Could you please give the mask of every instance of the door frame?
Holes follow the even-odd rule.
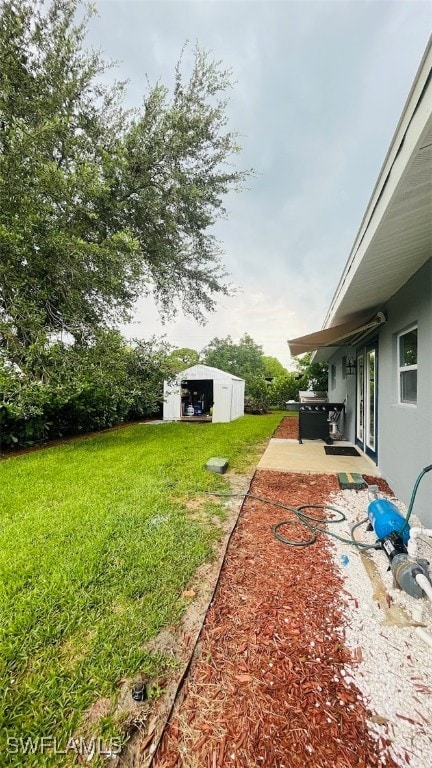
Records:
[[[355,444],[377,464],[378,460],[378,376],[379,368],[378,345],[378,336],[356,349],[356,407]],[[370,364],[372,358],[374,362],[373,373],[373,387],[371,387]]]

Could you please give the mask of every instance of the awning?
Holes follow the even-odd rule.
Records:
[[[375,316],[371,318],[370,314],[360,318],[353,319],[344,323],[328,328],[294,339],[288,341],[290,353],[294,356],[314,351],[322,347],[330,347],[345,346],[348,342],[352,344],[356,337],[362,336],[370,330],[382,324],[386,319],[382,312],[378,312]]]

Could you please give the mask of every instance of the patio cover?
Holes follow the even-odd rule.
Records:
[[[341,324],[328,328],[294,339],[288,341],[290,353],[294,356],[308,352],[314,351],[322,347],[331,347],[344,346],[351,342],[357,337],[385,322],[385,317],[382,312],[379,312],[373,317],[369,314],[365,316],[347,321]]]

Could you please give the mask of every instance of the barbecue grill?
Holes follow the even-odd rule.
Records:
[[[320,402],[315,400],[311,402],[300,402],[299,407],[299,429],[298,440],[301,445],[303,439],[322,439],[329,445],[333,443],[333,437],[334,431],[331,426],[337,424],[340,414],[345,410],[345,403]]]

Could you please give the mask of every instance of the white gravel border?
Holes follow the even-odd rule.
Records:
[[[380,607],[374,596],[374,588],[357,549],[330,537],[334,560],[342,576],[346,593],[344,601],[344,632],[347,646],[352,650],[360,648],[362,659],[359,663],[347,665],[343,671],[347,684],[354,683],[363,695],[363,701],[372,714],[369,724],[371,735],[379,742],[383,763],[388,752],[401,768],[429,768],[432,764],[432,650],[416,632],[419,623],[432,637],[432,603],[427,599],[416,600],[393,586],[391,573],[388,569],[388,559],[383,551],[368,550],[392,602],[406,611],[410,620],[408,626],[392,626],[386,623],[386,606]],[[333,495],[328,503],[342,510],[347,517],[347,522],[330,528],[337,534],[349,537],[352,524],[367,517],[368,491],[346,490]],[[357,539],[373,544],[377,539],[373,532],[367,533],[366,524],[356,530]],[[422,543],[419,547],[419,554],[432,562],[432,547]],[[400,501],[391,497],[404,517],[407,510]],[[410,523],[416,525],[421,524],[413,513]],[[348,563],[343,565],[344,555],[349,557]],[[392,742],[388,748],[384,739]]]

